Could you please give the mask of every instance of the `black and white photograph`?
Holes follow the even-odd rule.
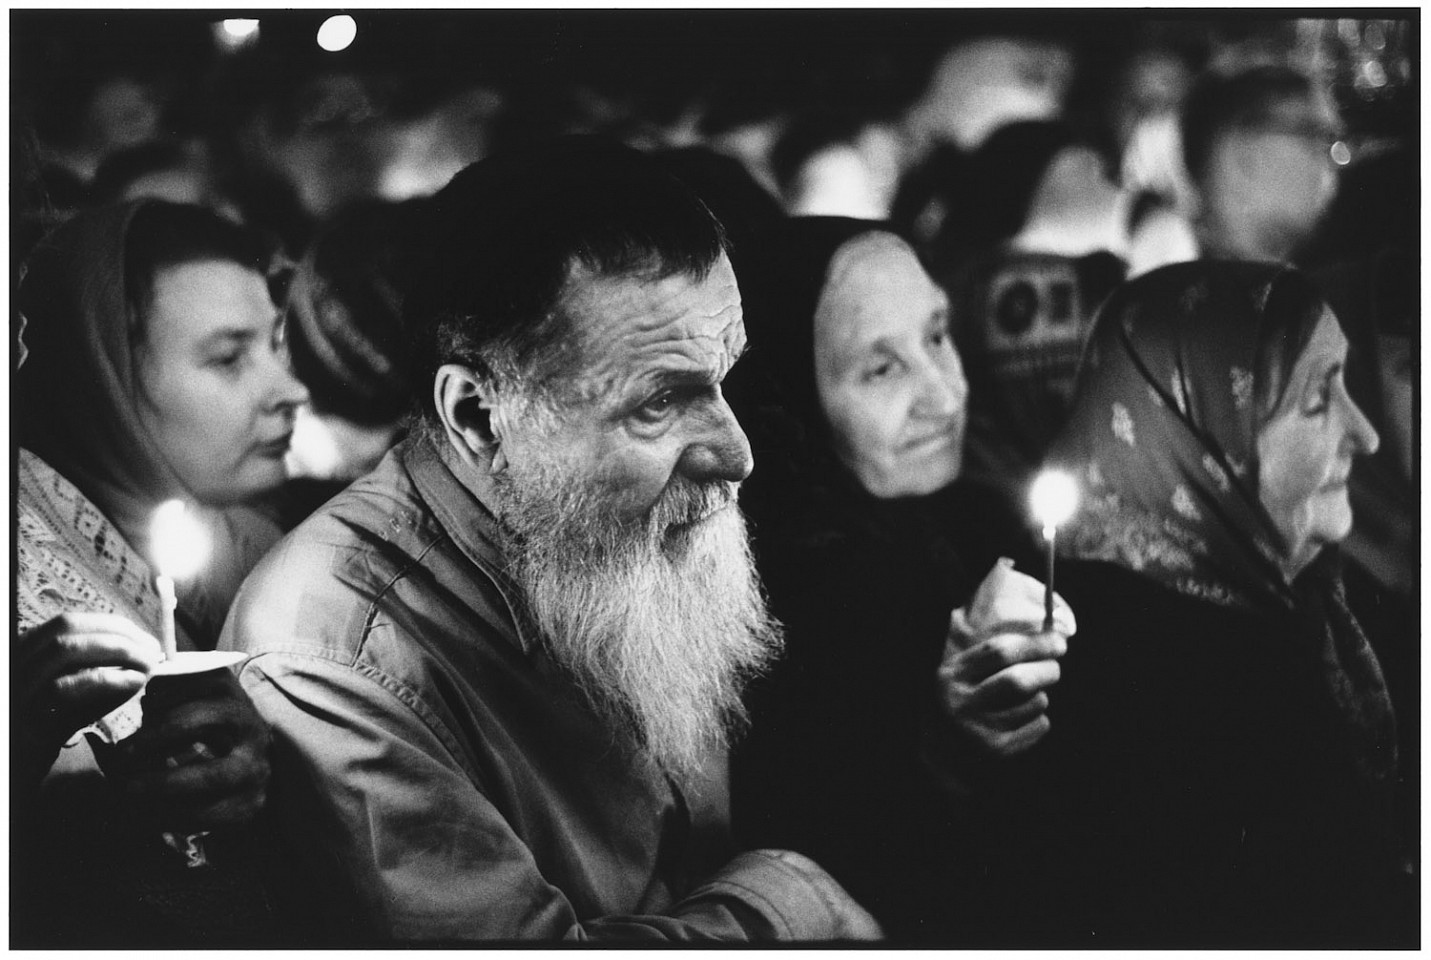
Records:
[[[11,612],[7,949],[233,950],[591,947],[1050,950],[1419,950],[1421,943],[1421,9],[1402,7],[711,6],[10,7],[9,447]]]

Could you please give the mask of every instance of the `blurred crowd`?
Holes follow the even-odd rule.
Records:
[[[300,433],[293,464],[300,474],[353,477],[390,439],[402,383],[380,356],[394,353],[393,227],[465,165],[504,147],[559,133],[603,133],[664,156],[718,205],[731,233],[777,213],[888,220],[926,251],[933,276],[956,298],[960,345],[990,362],[966,363],[976,384],[972,455],[977,469],[1020,470],[1035,461],[1065,395],[1092,310],[1117,282],[1171,262],[1211,256],[1285,261],[1316,269],[1356,261],[1380,295],[1406,297],[1383,286],[1412,276],[1419,240],[1414,194],[1417,165],[1414,119],[1406,109],[1410,35],[1403,21],[1305,20],[1208,22],[1025,18],[1013,28],[973,20],[821,19],[708,12],[706,19],[579,19],[567,24],[457,17],[445,42],[441,18],[368,17],[353,48],[385,41],[378,54],[322,53],[311,41],[315,19],[212,22],[202,17],[59,19],[38,14],[16,23],[14,263],[46,229],[83,207],[145,197],[200,204],[268,233],[286,259],[309,263],[295,303],[295,361],[315,395],[312,411],[347,415]],[[721,40],[743,45],[739,66],[721,61]],[[311,306],[316,296],[344,306],[342,322]],[[166,70],[145,53],[179,48]],[[588,31],[589,42],[564,44],[564,31]],[[339,396],[332,378],[344,380],[363,396]],[[1011,370],[1039,366],[1038,385]],[[466,43],[473,56],[442,70]],[[863,45],[845,34],[878,27]],[[1343,269],[1334,293],[1357,282]],[[796,49],[801,69],[778,60]]]
[[[26,686],[17,763],[35,784],[50,783],[87,730],[99,765],[239,867],[202,883],[172,874],[117,812],[69,832],[95,793],[24,795],[21,812],[68,836],[61,845],[30,836],[20,853],[48,863],[22,938],[52,945],[71,878],[55,862],[84,863],[92,886],[140,884],[138,899],[173,932],[129,931],[114,943],[293,943],[266,925],[283,912],[284,810],[265,803],[270,725],[301,746],[306,722],[340,709],[319,697],[293,714],[228,675],[174,702],[148,696],[142,733],[126,739],[97,720],[142,687],[152,667],[147,517],[164,493],[192,498],[217,547],[205,581],[180,589],[180,649],[264,648],[230,606],[262,556],[269,572],[244,589],[281,595],[280,537],[355,481],[360,492],[405,452],[461,434],[432,402],[433,374],[478,352],[445,326],[470,282],[440,273],[479,240],[460,203],[520,223],[524,180],[485,158],[535,156],[557,136],[592,133],[636,150],[643,176],[672,178],[713,214],[742,296],[751,355],[731,372],[727,390],[758,467],[740,495],[772,614],[785,625],[786,657],[748,687],[749,729],[709,791],[744,849],[785,847],[814,858],[896,939],[947,944],[1091,946],[1085,920],[1122,945],[1407,944],[1419,871],[1419,437],[1413,410],[1419,364],[1419,142],[1414,19],[1186,20],[1100,16],[940,18],[911,13],[639,15],[358,14],[352,50],[310,50],[316,18],[37,13],[13,17],[11,267],[23,545],[17,611],[28,670],[48,679],[98,664],[111,671],[95,688]],[[978,605],[1027,589],[1042,563],[1024,505],[1031,480],[1052,464],[1080,479],[1087,504],[1060,550],[1076,563],[1041,629],[1015,630]],[[1322,529],[1275,496],[1302,483],[1297,459],[1323,456],[1294,421],[1318,376],[1342,418],[1333,454],[1355,521]],[[199,732],[226,745],[208,781],[177,782],[152,771]],[[1081,636],[1111,639],[1056,688],[1075,613]],[[1288,820],[1234,843],[1218,831],[1280,803]],[[139,923],[113,902],[77,944]],[[1154,883],[1130,882],[1155,858],[1199,865]],[[397,512],[375,526],[387,549],[403,549]],[[587,147],[595,172],[638,161]],[[948,919],[941,904],[974,890],[971,910]],[[418,919],[382,935],[429,940]],[[853,910],[834,937],[868,934]],[[232,907],[222,926],[205,926],[219,898]],[[1312,651],[1289,661],[1268,635]],[[1212,925],[1197,913],[1211,903],[1233,907]],[[1156,657],[1127,638],[1164,638]],[[710,472],[741,481],[734,458]],[[920,705],[937,675],[940,707]]]

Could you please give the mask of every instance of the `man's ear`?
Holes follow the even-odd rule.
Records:
[[[499,473],[507,465],[501,449],[501,438],[495,426],[492,414],[495,403],[494,390],[489,380],[480,376],[470,368],[460,364],[451,363],[440,366],[434,379],[434,404],[446,436],[458,455],[471,465]]]

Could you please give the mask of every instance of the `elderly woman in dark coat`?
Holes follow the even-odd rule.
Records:
[[[960,481],[967,386],[948,333],[947,298],[927,276],[912,248],[884,223],[832,218],[800,218],[768,231],[735,251],[750,348],[726,386],[755,451],[757,466],[741,497],[752,523],[757,561],[775,614],[786,626],[786,656],[750,690],[751,728],[732,757],[732,820],[741,843],[785,846],[815,856],[878,917],[895,940],[949,940],[971,930],[963,863],[950,848],[958,800],[942,777],[1034,743],[1047,729],[1044,688],[1058,679],[1056,659],[1073,624],[1061,605],[1057,630],[1042,634],[1042,587],[998,558],[1022,556],[1028,533],[996,496]],[[992,567],[984,602],[950,615],[969,600]]]
[[[1073,416],[1051,455],[1085,486],[1081,512],[1060,536],[1059,585],[1081,622],[1049,710],[1051,735],[980,784],[988,886],[1013,941],[1024,945],[1207,947],[1365,946],[1404,943],[1414,932],[1414,904],[1400,892],[1389,815],[1397,756],[1392,710],[1378,663],[1345,603],[1334,548],[1352,527],[1346,482],[1355,456],[1374,452],[1379,440],[1342,382],[1348,344],[1335,317],[1298,273],[1270,265],[1200,262],[1163,268],[1127,284],[1102,311],[1084,366]]]

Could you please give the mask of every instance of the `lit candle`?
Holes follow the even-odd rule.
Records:
[[[209,546],[205,529],[187,513],[184,502],[176,499],[164,502],[156,511],[151,526],[151,548],[157,571],[155,583],[161,600],[161,641],[165,660],[173,660],[177,654],[175,618],[176,605],[175,579],[183,579],[197,573],[207,559]]]
[[[1047,549],[1045,593],[1045,614],[1043,630],[1049,632],[1053,627],[1054,570],[1056,527],[1070,518],[1076,509],[1078,498],[1077,485],[1070,475],[1058,471],[1044,471],[1033,483],[1030,494],[1030,504],[1035,519],[1041,526]]]

